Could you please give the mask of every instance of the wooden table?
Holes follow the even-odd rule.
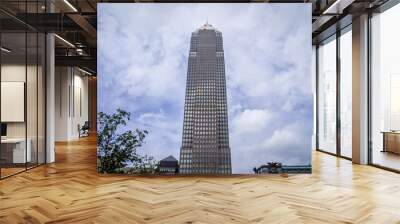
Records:
[[[395,131],[388,131],[386,132],[382,132],[383,134],[383,152],[390,152],[398,154],[400,154],[400,133],[399,131],[393,132]]]

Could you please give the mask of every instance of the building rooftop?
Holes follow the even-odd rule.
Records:
[[[174,157],[171,155],[167,157],[161,160],[161,161],[165,162],[169,161],[167,162],[177,162],[178,160]]]
[[[205,24],[199,28],[199,30],[217,30],[217,29],[207,22]]]
[[[199,28],[201,29],[215,29],[212,25],[207,22],[201,27]]]

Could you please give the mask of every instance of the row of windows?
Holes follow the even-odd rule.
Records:
[[[197,115],[199,115],[204,118],[205,118],[209,117],[213,115],[222,114],[227,110],[226,106],[222,106],[210,105],[206,106],[204,103],[202,106],[197,105],[188,107],[184,107],[186,111],[190,111],[192,113],[193,117]],[[189,115],[188,113],[187,115]],[[214,117],[216,117],[215,115]]]
[[[182,164],[180,168],[180,172],[183,173],[230,173],[231,167],[230,169],[230,165],[216,166],[218,167],[212,166],[214,165],[206,166],[192,167],[191,165],[187,164]]]
[[[192,134],[197,135],[194,137],[199,138],[204,138],[215,135],[218,133],[215,131],[192,131]]]
[[[211,105],[220,106],[226,106],[226,98],[221,96],[217,97],[215,96],[217,95],[207,94],[199,94],[196,96],[187,96],[186,99],[185,106],[191,106],[204,104],[206,103]]]
[[[216,65],[212,67],[208,67],[206,70],[205,66],[210,63],[206,63],[202,64],[200,63],[196,63],[197,67],[193,67],[190,69],[189,70],[189,75],[194,74],[196,74],[196,77],[206,77],[213,78],[224,75],[224,70],[220,67],[222,67],[222,63],[221,62],[221,66]]]
[[[222,105],[217,103],[219,102],[214,102],[207,101],[203,102],[192,102],[188,103],[188,105],[184,107],[185,111],[187,111],[187,113],[185,114],[189,115],[189,113],[194,113],[191,115],[195,115],[194,112],[197,112],[197,114],[203,114],[207,115],[208,114],[213,115],[218,114],[222,114],[225,112],[226,106],[227,105]]]
[[[198,134],[192,137],[193,138],[188,137],[182,138],[184,139],[191,140],[192,147],[196,145],[199,145],[209,143],[217,143],[214,141],[217,141],[217,138],[214,138],[214,135],[205,135],[207,134],[201,135]],[[212,139],[213,141],[210,140]]]
[[[229,159],[229,149],[225,150],[214,147],[215,148],[209,148],[206,150],[203,148],[196,148],[192,150],[196,153],[190,154],[183,154],[182,153],[181,158],[192,158],[194,157],[200,161],[202,161],[202,158],[213,158],[214,160],[219,159],[220,161],[224,161],[228,159]],[[201,156],[199,155],[201,152]]]
[[[194,168],[214,168],[218,167],[223,168],[229,168],[230,166],[230,161],[228,160],[223,160],[225,161],[219,160],[220,161],[210,160],[205,160],[195,161],[188,159],[184,159],[180,161],[181,163],[181,168],[189,167]]]
[[[220,136],[221,135],[226,134],[228,133],[227,126],[223,127],[218,127],[218,128],[214,126],[200,126],[196,127],[190,126],[184,126],[184,136],[182,137],[186,137],[186,135],[191,134],[195,134],[195,131],[207,131],[212,132],[210,131],[218,132]]]
[[[192,121],[200,119],[209,119],[213,118],[217,119],[220,118],[224,118],[227,116],[224,116],[227,112],[225,107],[221,106],[217,106],[213,105],[209,106],[202,106],[194,105],[196,106],[185,107],[185,118],[191,118]]]
[[[211,115],[213,114],[207,114],[209,115],[195,116],[185,116],[183,125],[188,127],[197,126],[195,125],[206,127],[212,126],[223,125],[227,124],[227,122],[225,120],[222,124],[222,121],[218,121],[217,119],[212,119],[216,117]],[[220,119],[227,119],[226,116],[222,116],[224,117],[220,117]]]
[[[185,119],[183,127],[186,128],[191,128],[191,129],[195,127],[211,127],[215,128],[217,127],[217,123],[216,122],[212,123],[210,122],[206,119],[203,120],[205,121],[199,122],[201,121],[194,122],[196,121],[190,122],[190,120],[189,119]],[[227,122],[220,122],[218,125],[218,129],[227,129]]]
[[[218,106],[222,106],[226,105],[226,98],[222,96],[218,96],[212,95],[211,96],[206,98],[197,96],[187,96],[186,99],[185,106],[192,106],[207,103],[209,104]]]
[[[186,133],[188,134],[196,134],[198,130],[199,131],[208,131],[208,133],[212,133],[210,132],[212,131],[216,133],[217,132],[217,128],[214,126],[204,126],[203,128],[195,127],[190,127],[190,133]],[[186,137],[186,134],[185,132],[183,137]],[[188,131],[188,130],[189,129],[185,130]]]
[[[219,74],[218,76],[215,74],[199,74],[193,73],[195,74],[189,74],[197,77],[189,77],[187,84],[187,87],[195,88],[203,84],[214,85],[217,87],[221,88],[225,86],[225,77],[223,74]]]
[[[208,92],[210,93],[197,94],[193,93],[188,93],[186,94],[186,98],[187,102],[184,103],[197,103],[206,102],[221,103],[225,103],[225,96],[224,98],[223,93],[221,94],[216,94],[216,92],[212,93]]]
[[[217,128],[216,124],[205,123],[205,121],[202,125],[198,124],[193,125],[189,126],[186,126],[192,128],[190,129],[195,131],[198,130],[217,130]],[[185,125],[184,126],[185,128]]]
[[[185,104],[189,104],[190,103],[195,104],[193,103],[209,102],[214,103],[227,104],[225,103],[226,99],[225,92],[221,92],[217,94],[216,94],[217,92],[212,93],[208,92],[210,93],[194,94],[192,93],[186,94],[186,100]]]
[[[193,130],[198,129],[217,129],[216,124],[208,123],[209,122],[204,122],[192,124],[186,122],[183,126],[185,128]]]
[[[187,99],[187,102],[185,102],[185,109],[189,109],[189,108],[193,109],[190,111],[194,111],[194,109],[198,109],[196,111],[200,111],[199,109],[204,108],[204,106],[207,106],[215,112],[215,109],[220,109],[227,106],[226,104],[226,100],[220,98],[208,99],[203,99],[199,98],[197,99]]]
[[[217,127],[217,125],[215,124],[210,124],[206,122],[202,122],[204,123],[190,124],[184,124],[183,127],[184,129],[189,130],[213,130],[226,131],[228,128],[227,123],[225,123],[222,125]]]
[[[230,148],[228,144],[220,144],[214,143],[213,147],[209,146],[210,147],[205,147],[201,148],[198,146],[203,145],[203,143],[193,144],[194,143],[190,143],[183,145],[184,148],[188,148],[191,147],[191,151],[193,151],[199,153],[206,153],[210,152],[217,153],[219,152],[224,153],[229,153],[230,149]],[[180,152],[183,153],[183,152],[184,151]]]
[[[214,85],[209,85],[212,83],[208,83],[206,84],[202,84],[194,86],[190,89],[190,91],[201,90],[215,90],[221,88],[222,88],[222,86]]]
[[[220,170],[218,171],[225,170],[230,170],[231,168],[231,167],[230,163],[220,164],[217,165],[213,164],[207,164],[209,165],[203,164],[197,164],[199,165],[183,163],[180,165],[181,171],[187,170],[186,171],[192,170],[190,171],[201,170],[215,171]]]
[[[210,111],[210,113],[215,114],[219,112],[220,113],[225,112],[225,110],[227,106],[223,99],[214,100],[203,100],[199,99],[197,100],[188,100],[188,101],[185,106],[185,111],[191,112],[195,112],[196,111],[201,114],[205,113],[203,112],[206,111]],[[208,108],[210,110],[204,110]]]
[[[217,154],[218,152],[225,153],[230,151],[229,145],[223,145],[219,144],[219,146],[215,141],[206,141],[210,144],[212,144],[216,145],[215,151],[216,150]],[[198,152],[199,148],[195,148],[196,144],[191,144],[187,146],[181,148],[181,154],[192,154],[194,152]],[[206,143],[204,139],[203,142],[199,143],[198,145]]]
[[[187,124],[189,123],[184,124],[184,128],[188,128],[196,130],[197,129],[203,129],[207,130],[210,129],[214,129],[218,128],[216,127],[217,125],[216,124],[212,124],[207,122],[202,122],[200,123],[201,122],[194,124]],[[219,130],[224,129],[225,131],[225,127],[218,127]],[[223,125],[227,123],[221,123]]]
[[[226,119],[226,116],[218,116],[218,111],[216,110],[215,109],[213,113],[210,111],[196,111],[192,110],[190,113],[192,114],[187,113],[184,120],[187,124],[187,125],[191,124],[202,123],[206,122],[211,124],[215,124],[216,126],[216,122],[218,121],[218,118],[222,119]]]
[[[203,81],[196,83],[189,83],[189,84],[186,89],[187,92],[193,92],[197,90],[207,90],[211,89],[212,90],[217,89],[221,89],[225,90],[224,86],[226,85],[222,83],[215,82],[215,80],[210,81],[208,82],[207,80],[203,80]]]
[[[222,123],[221,121],[217,126],[217,123],[212,123],[207,121],[199,122],[191,122],[187,119],[186,119],[183,126],[184,128],[195,129],[200,129],[211,128],[215,129],[224,130],[228,128],[228,126],[227,122]]]
[[[215,158],[217,157],[223,160],[230,160],[230,156],[229,151],[230,151],[229,147],[225,148],[222,148],[214,149],[214,151],[212,151],[212,155],[209,155]],[[189,150],[190,149],[186,149],[181,151],[181,158],[186,158],[186,159],[195,157],[198,158],[198,153],[203,153],[205,154],[211,152],[197,149]],[[193,156],[193,151],[195,152]]]
[[[229,148],[217,148],[215,147],[211,150],[203,150],[199,148],[197,148],[189,151],[193,151],[196,153],[200,153],[198,152],[204,153],[200,156],[202,157],[197,156],[197,158],[209,157],[217,158],[222,159],[221,161],[229,159]],[[188,153],[189,152],[185,151],[181,152],[181,158],[192,158],[194,155],[192,153]]]
[[[217,139],[213,139],[213,141],[209,141],[208,147],[205,147],[206,143],[205,141],[208,140],[210,140],[210,138],[199,139],[197,138],[195,139],[193,139],[191,146],[190,144],[191,149],[195,151],[196,152],[203,152],[205,153],[210,151],[215,150],[215,152],[229,151],[229,145],[225,144],[219,144]],[[208,150],[203,150],[206,149]]]
[[[190,141],[201,140],[201,143],[208,143],[204,141],[207,139],[209,139],[209,137],[214,137],[211,139],[219,139],[219,143],[220,141],[222,143],[224,139],[228,139],[229,135],[228,136],[228,132],[215,136],[210,135],[212,134],[208,134],[211,132],[206,132],[208,133],[202,134],[188,133],[184,133],[183,136],[182,140],[185,141]],[[228,142],[227,140],[226,142]]]
[[[223,87],[225,84],[225,77],[223,74],[207,73],[199,74],[195,72],[191,73],[193,74],[188,74],[189,78],[187,83],[187,87],[194,87],[197,85],[204,83],[212,83],[220,87]]]
[[[225,88],[221,87],[191,87],[191,88],[187,90],[187,95],[193,97],[201,95],[218,96],[222,96],[225,92]],[[195,96],[195,93],[202,93],[200,94],[196,94]]]
[[[214,138],[211,140],[210,138],[198,139],[200,138],[188,139],[183,139],[183,144],[184,144],[182,148],[190,148],[191,151],[194,148],[199,148],[200,146],[201,145],[215,146],[220,150],[229,150],[229,141],[228,136],[223,137],[225,138]],[[184,150],[188,150],[190,149],[186,149]],[[203,147],[206,148],[205,146]]]
[[[200,136],[189,136],[189,135],[182,138],[183,141],[189,143],[194,143],[196,142],[202,144],[212,143],[215,144],[218,142],[221,147],[225,145],[225,143],[228,148],[229,146],[227,145],[229,141],[228,142],[229,137],[228,134],[224,134],[226,135],[213,136],[204,136],[206,137]],[[213,140],[211,141],[210,139],[211,139]],[[211,138],[209,137],[213,137]]]
[[[215,86],[216,89],[221,88],[225,90],[226,85],[224,81],[225,81],[225,77],[213,77],[213,79],[211,80],[207,80],[202,78],[196,79],[192,78],[187,82],[186,91],[193,91],[199,88],[203,88],[202,84],[203,85],[208,85]]]
[[[210,77],[213,79],[206,79],[203,77],[197,77],[197,79],[193,77],[191,77],[188,81],[186,90],[191,91],[193,91],[197,89],[202,88],[204,89],[207,86],[212,86],[209,88],[217,88],[215,89],[221,88],[225,89],[224,86],[226,86],[225,81],[225,77],[217,77],[213,76],[215,77]]]
[[[217,65],[220,64],[224,63],[224,52],[216,52],[215,57],[217,59],[216,62],[218,63],[216,63]],[[197,57],[197,52],[191,52],[193,51],[189,52],[189,58],[190,56],[189,61],[191,57],[193,59],[195,60],[196,55]],[[215,62],[215,60],[211,60],[210,56],[207,56],[207,59],[208,57],[214,66],[216,65],[212,62]],[[199,53],[199,57],[204,55],[200,55]],[[206,56],[205,54],[204,56]]]
[[[213,82],[220,85],[224,85],[225,83],[225,78],[224,71],[206,71],[208,72],[203,71],[193,70],[193,72],[190,72],[189,70],[188,77],[188,84],[191,85],[194,83]]]
[[[199,54],[196,54],[197,57],[190,57],[189,60],[190,66],[189,64],[188,70],[191,71],[196,71],[200,73],[204,73],[204,71],[209,71],[213,74],[220,74],[222,69],[223,71],[224,69],[225,63],[223,57],[216,57],[212,58],[207,61],[202,60],[202,59]]]
[[[201,118],[208,117],[212,116],[216,118],[224,118],[227,113],[227,111],[226,110],[222,110],[222,106],[211,105],[207,106],[208,110],[199,110],[199,106],[201,106],[202,105],[194,104],[187,107],[185,107],[185,117],[190,118],[192,117],[197,118]]]
[[[191,126],[191,130],[196,131],[217,131],[217,129],[215,125],[210,126],[206,126],[204,125],[202,126],[195,126],[192,128]],[[225,133],[226,131],[226,129],[221,129],[223,128],[219,129],[219,133]]]
[[[210,148],[206,150],[203,148],[194,148],[193,150],[194,152],[192,156],[193,157],[201,161],[202,161],[202,158],[207,158],[220,159],[221,161],[225,160],[229,158],[229,150],[224,150],[214,147],[215,148]]]
[[[192,90],[186,94],[186,99],[194,99],[202,101],[209,101],[213,100],[214,101],[219,99],[220,100],[226,99],[225,98],[225,90],[223,89],[206,90],[204,89],[198,89],[196,90]]]
[[[204,148],[211,148],[211,146],[215,146],[217,148],[215,149],[224,150],[229,150],[229,143],[228,136],[226,136],[222,138],[213,138],[211,142],[210,139],[210,138],[199,139],[199,138],[188,139],[183,139],[182,142],[182,147],[187,148],[200,148],[200,146]],[[207,145],[208,143],[208,147]]]
[[[201,174],[231,174],[230,168],[228,171],[228,169],[224,170],[209,170],[205,171],[207,170],[191,169],[183,169],[179,171],[184,174],[194,174],[192,173]]]
[[[218,121],[218,117],[216,112],[214,113],[209,113],[211,112],[205,113],[196,113],[196,111],[192,111],[193,114],[187,114],[186,118],[187,124],[188,126],[189,124],[188,122],[191,121],[191,124],[204,123],[208,123],[211,125],[217,125],[216,122]]]
[[[201,164],[208,164],[212,163],[225,164],[230,164],[229,152],[226,152],[223,154],[218,155],[216,151],[214,154],[210,154],[204,155],[206,154],[201,155],[201,157],[197,156],[191,156],[185,157],[182,155],[180,159],[180,162],[181,164],[186,163],[193,163],[198,165]]]
[[[210,108],[207,110],[202,110],[191,108],[193,109],[187,110],[186,109],[187,113],[185,113],[185,121],[200,122],[202,121],[207,122],[212,122],[208,120],[214,118],[214,121],[219,121],[216,119],[226,119],[227,116],[225,116],[227,112],[225,110],[221,110],[216,107],[212,107],[214,108]]]

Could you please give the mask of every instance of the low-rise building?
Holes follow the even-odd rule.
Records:
[[[174,174],[179,173],[179,164],[177,159],[171,155],[165,158],[160,161],[158,169],[159,173],[166,174]]]

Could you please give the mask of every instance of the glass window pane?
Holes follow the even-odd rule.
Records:
[[[352,34],[350,29],[349,31],[341,35],[340,40],[340,105],[341,137],[341,155],[347,157],[352,158]]]
[[[1,48],[7,50],[1,50],[1,108],[1,123],[2,127],[1,146],[1,178],[5,177],[25,170],[26,162],[30,160],[29,149],[27,152],[26,147],[30,145],[26,143],[25,95],[26,87],[26,32],[3,32],[1,35]]]
[[[28,32],[27,35],[27,79],[26,83],[27,93],[26,97],[27,109],[27,137],[28,149],[31,153],[29,154],[30,158],[27,164],[28,169],[37,165],[37,156],[38,158],[37,149],[37,131],[38,133],[37,118],[38,114],[37,111],[37,99],[38,69],[37,65],[38,61],[38,56],[37,58],[38,51],[37,47],[38,43],[38,37],[36,32]]]
[[[318,98],[319,108],[318,137],[319,149],[332,153],[336,153],[336,42],[335,37],[332,37],[332,40],[319,46],[318,51],[318,78],[319,84],[318,88],[319,96]]]

